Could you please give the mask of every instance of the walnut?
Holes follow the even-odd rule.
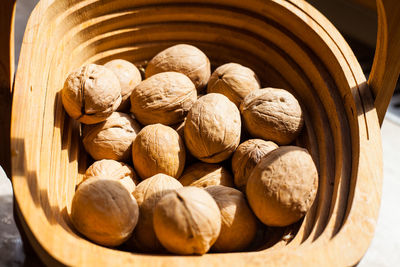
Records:
[[[173,253],[186,255],[191,254],[197,254],[201,255],[207,252],[211,246],[215,243],[220,232],[221,226],[221,215],[218,206],[212,197],[205,190],[195,187],[184,187],[164,196],[157,204],[154,211],[153,224],[154,222],[154,230],[158,239],[167,250]]]
[[[185,169],[182,175],[179,179],[183,186],[194,186],[202,188],[215,185],[221,185],[233,187],[233,179],[229,171],[220,165],[199,162],[190,166]]]
[[[130,192],[126,189],[124,185],[117,180],[99,177],[92,177],[82,183],[78,188],[72,200],[71,213],[70,217],[73,224],[79,232],[91,240],[99,244],[112,247],[120,245],[129,238],[137,223],[139,214],[137,202]]]
[[[103,65],[107,68],[113,71],[120,83],[121,89],[122,102],[116,111],[129,111],[130,101],[130,95],[133,90],[142,80],[140,72],[136,66],[128,61],[121,59],[116,59],[108,62]]]
[[[247,198],[252,209],[256,216],[265,224],[271,226],[287,226],[297,221],[304,216],[311,206],[316,196],[318,185],[318,175],[316,167],[311,157],[306,149],[293,146],[283,146],[274,150],[261,159],[252,172],[248,180],[246,191]]]
[[[221,94],[211,93],[199,98],[187,115],[184,130],[185,142],[190,152],[197,158],[202,161],[210,163],[215,163],[220,162],[228,158],[235,150],[239,144],[241,129],[241,123],[240,114],[237,108],[228,98]]]
[[[220,93],[226,96],[239,108],[240,104],[246,95],[254,90],[260,89],[260,83],[255,73],[250,69],[239,64],[235,63],[228,63],[219,67],[214,71],[209,80],[207,88],[207,93]]]
[[[104,159],[95,162],[87,169],[84,176],[83,181],[87,180],[89,178],[96,176],[113,179],[119,180],[128,190],[131,194],[135,189],[137,184],[139,183],[139,179],[136,174],[134,170],[128,165],[124,163],[113,160]]]
[[[294,96],[286,90],[273,88],[264,88],[266,89],[256,90],[247,95],[240,106],[241,114],[242,114],[245,126],[252,136],[273,141],[280,145],[285,145],[291,143],[299,135],[304,123],[303,113],[300,104]]]
[[[246,188],[247,180],[251,173],[254,168],[261,159],[270,152],[278,147],[274,142],[262,140],[263,139],[251,139],[241,143],[234,153],[232,159],[232,169],[234,176],[234,180],[235,186],[243,192],[245,192]]]
[[[182,73],[189,77],[194,84],[199,93],[206,85],[210,77],[211,69],[209,60],[203,52],[194,46],[186,44],[178,44],[162,51],[155,56],[153,58],[148,64],[146,70],[146,78],[150,77],[158,73],[172,71]]]
[[[140,131],[132,145],[132,156],[134,168],[142,179],[145,179],[159,173],[163,173],[171,176],[177,178],[181,175],[185,164],[186,155],[185,148],[183,141],[177,132],[170,127],[160,124],[153,124],[145,127]]]
[[[103,121],[115,111],[119,106],[121,102],[121,88],[118,79],[112,71],[103,66],[92,64],[88,64],[69,74],[64,84],[61,94],[63,106],[70,117],[86,124],[94,124]]]
[[[165,174],[159,173],[141,182],[137,187],[133,194],[136,199],[139,206],[140,215],[138,223],[130,240],[129,243],[133,244],[136,249],[147,252],[154,252],[161,251],[163,248],[156,237],[153,227],[153,211],[158,201],[166,194],[183,187],[180,182],[179,182],[174,178]]]
[[[131,95],[131,111],[137,120],[144,125],[159,123],[166,125],[172,125],[183,121],[187,113],[197,99],[197,94],[193,84],[189,78],[182,74],[177,72],[163,72],[155,75],[141,82],[133,91]]]
[[[257,232],[257,220],[255,216],[248,205],[243,193],[236,189],[218,185],[216,186],[211,186],[204,189],[215,199],[221,213],[221,230],[218,238],[211,249],[218,252],[231,252],[244,250],[249,246],[254,239]]]
[[[85,125],[83,129],[83,144],[86,150],[95,160],[110,159],[121,161],[127,161],[130,159],[132,142],[133,142],[140,130],[140,126],[133,118],[126,114],[118,112],[115,112],[103,122],[95,125]]]

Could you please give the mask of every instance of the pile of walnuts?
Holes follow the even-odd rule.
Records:
[[[261,88],[259,80],[251,69],[236,63],[224,64],[211,73],[210,61],[204,53],[194,46],[179,44],[163,50],[147,63],[144,81],[140,72],[132,63],[121,59],[113,60],[103,65],[89,64],[69,74],[61,91],[63,105],[68,115],[82,123],[82,138],[84,147],[95,161],[87,170],[82,181],[77,187],[72,203],[70,218],[76,230],[89,239],[99,244],[111,247],[124,244],[133,251],[184,254],[203,254],[210,250],[217,252],[244,251],[252,244],[260,227],[269,226],[287,226],[301,219],[310,208],[316,196],[318,184],[318,174],[315,164],[306,149],[292,146],[303,127],[304,117],[300,104],[290,92],[275,88]]]

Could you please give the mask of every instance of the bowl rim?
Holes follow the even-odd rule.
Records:
[[[34,52],[34,37],[45,13],[55,0],[40,1],[32,13],[27,26],[21,51],[20,61],[15,80],[14,96],[12,112],[11,138],[12,164],[12,179],[17,213],[23,229],[34,249],[44,263],[51,266],[56,265],[94,264],[98,262],[111,265],[130,264],[147,264],[162,265],[167,264],[184,265],[188,263],[195,265],[217,264],[225,261],[237,265],[249,264],[254,265],[263,265],[267,263],[277,265],[284,263],[290,265],[318,265],[330,263],[334,265],[354,265],[359,261],[366,251],[372,239],[378,214],[381,194],[383,170],[382,165],[382,150],[379,121],[374,107],[372,94],[366,83],[365,77],[352,51],[344,39],[332,24],[320,13],[307,2],[299,0],[273,0],[278,4],[283,6],[313,28],[317,33],[330,42],[331,49],[336,50],[336,56],[341,59],[346,72],[354,80],[353,91],[347,96],[355,103],[357,111],[354,115],[357,122],[357,131],[352,131],[352,135],[358,134],[359,156],[357,170],[357,179],[351,182],[354,189],[350,198],[352,202],[351,209],[347,211],[344,224],[338,233],[330,240],[318,239],[313,242],[307,242],[299,247],[290,247],[265,251],[216,254],[206,254],[201,257],[193,256],[186,257],[171,255],[165,256],[143,255],[125,252],[121,252],[118,258],[114,257],[115,251],[105,248],[98,248],[102,253],[96,255],[95,259],[86,254],[74,258],[56,244],[72,244],[71,239],[67,239],[63,236],[42,234],[48,230],[49,225],[41,207],[35,205],[34,201],[26,198],[29,191],[28,170],[24,163],[24,149],[20,141],[28,133],[24,132],[26,119],[19,108],[24,106],[25,98],[29,97],[29,88],[24,86],[25,79],[24,74],[29,72],[29,60]]]

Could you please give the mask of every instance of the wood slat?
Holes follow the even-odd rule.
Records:
[[[8,176],[11,176],[10,145],[10,128],[11,112],[12,90],[14,71],[14,19],[16,0],[10,0],[2,3],[2,7],[0,10],[0,52],[0,77],[0,145],[2,152],[0,155],[0,164],[3,168]]]
[[[378,213],[382,178],[382,161],[379,122],[374,106],[374,100],[361,69],[350,48],[331,23],[312,7],[302,0],[224,0],[220,1],[206,0],[187,1],[181,0],[42,0],[33,12],[25,34],[16,78],[12,118],[12,176],[17,206],[24,230],[41,259],[49,265],[101,265],[119,266],[123,264],[149,266],[260,265],[285,266],[355,265],[364,254],[372,237]],[[101,63],[119,57],[141,64],[166,47],[181,42],[196,45],[209,56],[214,66],[233,60],[254,69],[265,85],[281,86],[293,92],[300,100],[306,112],[306,131],[303,138],[319,168],[320,184],[317,201],[302,222],[277,233],[276,239],[264,244],[263,249],[248,252],[211,254],[200,256],[149,255],[124,252],[95,245],[77,234],[67,219],[74,190],[89,162],[79,140],[79,125],[65,114],[60,101],[59,92],[68,73],[83,64],[91,62]],[[280,238],[291,230],[295,238],[288,243]]]

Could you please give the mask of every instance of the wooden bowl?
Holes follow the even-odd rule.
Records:
[[[191,1],[157,0],[42,0],[33,11],[26,30],[15,80],[11,132],[12,179],[18,214],[25,232],[38,255],[48,265],[82,266],[86,265],[103,266],[128,264],[144,266],[253,265],[295,266],[355,265],[365,252],[372,238],[377,218],[381,192],[382,174],[382,157],[379,120],[374,102],[378,91],[370,88],[357,61],[348,45],[331,23],[309,4],[300,0],[222,0],[218,1],[204,0]],[[79,124],[68,117],[63,109],[59,92],[68,73],[82,65],[93,62],[101,64],[115,58],[123,58],[140,65],[163,49],[178,43],[193,44],[205,52],[215,66],[229,62],[237,62],[252,68],[258,75],[264,85],[286,88],[298,97],[306,113],[306,130],[301,139],[309,149],[318,167],[320,184],[317,199],[303,221],[282,231],[276,240],[269,239],[261,248],[249,252],[210,254],[200,256],[150,255],[125,252],[96,245],[77,234],[67,219],[76,184],[80,181],[88,163],[80,141]],[[294,239],[287,238],[288,230]],[[387,88],[385,95],[393,93]]]

